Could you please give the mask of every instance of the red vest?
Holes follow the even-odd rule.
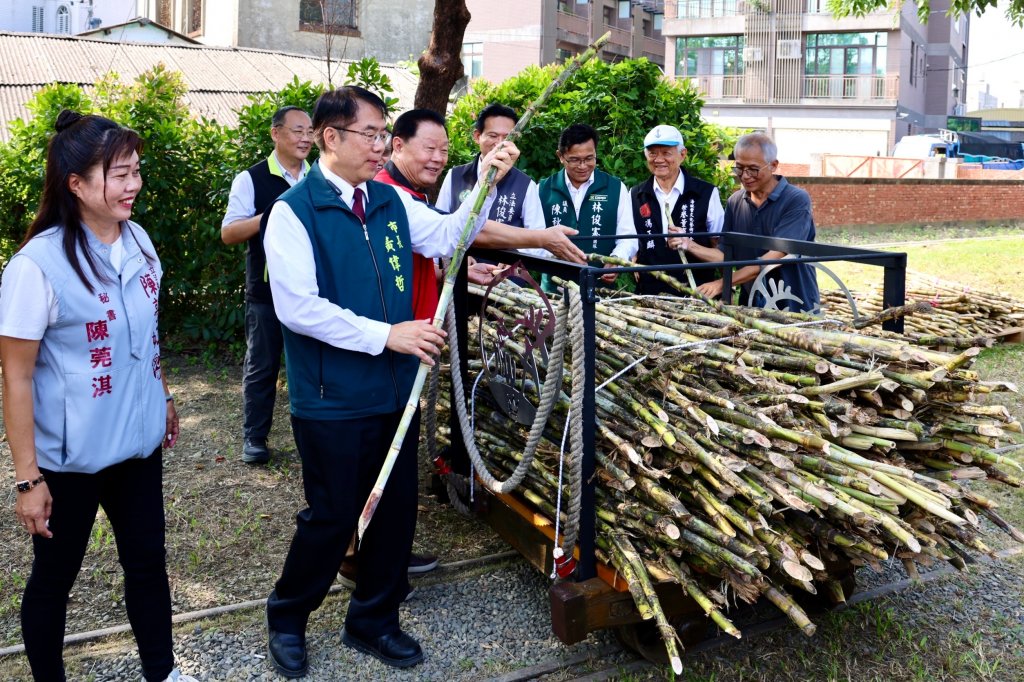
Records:
[[[426,258],[414,252],[413,257],[413,280],[412,287],[413,319],[422,320],[433,320],[439,301],[438,283],[433,259]],[[426,196],[399,182],[388,172],[388,165],[377,173],[374,180],[397,187],[404,190],[424,203],[428,203]]]

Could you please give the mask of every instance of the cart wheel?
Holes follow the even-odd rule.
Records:
[[[615,633],[617,638],[624,647],[633,651],[648,661],[661,665],[669,665],[668,655],[655,622],[653,620],[615,627]],[[681,617],[669,618],[669,623],[674,626],[684,647],[690,647],[706,639],[710,620],[702,616],[694,617]]]

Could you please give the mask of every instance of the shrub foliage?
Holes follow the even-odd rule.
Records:
[[[270,153],[269,123],[274,111],[285,104],[311,109],[325,86],[294,80],[277,92],[255,95],[239,112],[235,128],[189,114],[185,84],[179,74],[158,66],[125,85],[116,74],[107,75],[87,91],[76,85],[56,84],[41,89],[29,104],[31,120],[11,123],[11,141],[0,146],[0,265],[5,264],[22,240],[38,205],[43,178],[46,149],[57,116],[63,108],[106,116],[138,131],[146,143],[141,162],[144,185],[132,215],[152,236],[165,270],[161,318],[164,335],[173,343],[243,350],[244,247],[223,245],[220,229],[233,176]],[[671,123],[683,130],[689,150],[687,166],[695,174],[728,189],[729,178],[717,166],[718,151],[735,140],[699,120],[701,102],[690,86],[666,82],[656,66],[642,59],[612,65],[592,61],[538,113],[519,146],[523,151],[519,166],[536,179],[552,173],[558,166],[555,151],[561,129],[574,122],[588,122],[600,131],[599,164],[632,185],[647,175],[641,150],[643,135],[657,123]],[[475,113],[489,102],[500,101],[522,111],[552,79],[559,67],[531,68],[500,85],[478,82],[470,94],[458,102],[450,119],[451,165],[465,163],[476,152],[470,134]],[[391,86],[373,59],[351,64],[347,80],[376,91],[392,105]]]
[[[567,84],[552,95],[545,107],[534,116],[518,145],[521,151],[518,167],[535,179],[546,177],[560,168],[556,153],[560,131],[573,123],[584,123],[592,126],[599,132],[598,163],[600,168],[633,186],[649,176],[642,150],[643,137],[657,124],[672,124],[682,131],[688,150],[685,168],[696,176],[718,185],[726,198],[733,185],[731,177],[717,165],[721,151],[730,151],[735,141],[734,132],[703,122],[700,117],[702,102],[698,92],[686,82],[667,82],[658,66],[643,58],[610,64],[597,60],[588,61]],[[472,129],[477,113],[490,103],[500,102],[522,113],[559,73],[561,66],[550,65],[545,67],[532,66],[500,84],[476,81],[468,94],[457,103],[449,119],[450,161],[453,165],[468,162],[478,150],[472,139]]]

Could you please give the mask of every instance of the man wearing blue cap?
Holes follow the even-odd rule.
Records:
[[[697,233],[704,232],[721,233],[724,220],[724,212],[717,187],[690,175],[681,168],[687,152],[680,130],[670,125],[657,125],[644,138],[644,154],[651,177],[630,190],[637,234],[650,235],[668,232]],[[680,252],[676,250],[677,240],[650,237],[640,239],[637,263],[645,265],[681,264]],[[649,275],[641,273],[638,280],[637,293],[651,295],[677,294],[677,290]],[[716,279],[717,275],[714,269],[692,270],[696,285],[700,285]],[[709,237],[698,237],[691,240],[708,248],[714,248],[714,239]],[[689,282],[683,271],[671,273],[685,284]]]

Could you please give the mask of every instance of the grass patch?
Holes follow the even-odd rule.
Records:
[[[939,277],[946,281],[957,282],[970,287],[995,292],[1015,292],[1024,271],[1024,241],[1018,235],[999,238],[989,238],[972,241],[941,241],[932,243],[882,247],[878,250],[907,252],[909,270]],[[853,263],[841,262],[828,265],[846,284],[850,289],[864,291],[881,284],[883,273],[880,267]],[[818,273],[819,286],[823,289],[836,289],[836,285],[830,278]],[[995,261],[994,254],[998,254],[998,266]]]

